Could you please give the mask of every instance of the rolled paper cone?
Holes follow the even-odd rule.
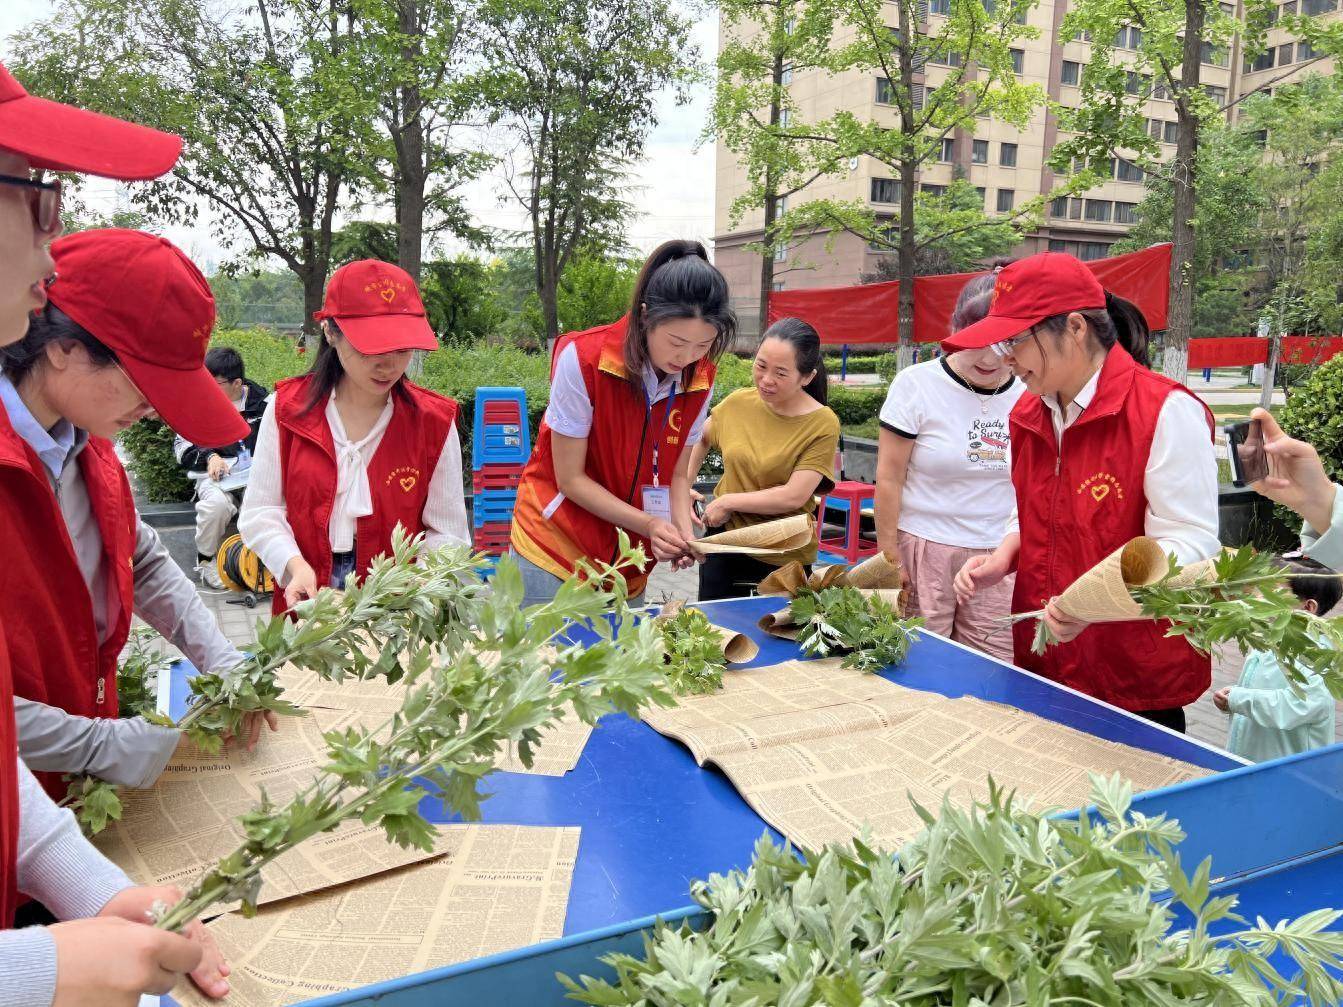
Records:
[[[1217,577],[1215,565],[1218,556],[1191,564],[1180,569],[1164,586],[1176,588],[1184,588],[1214,582]],[[1232,551],[1223,549],[1223,552]]]
[[[891,561],[883,552],[879,551],[861,563],[847,569],[843,574],[841,583],[857,588],[901,588],[900,563]]]
[[[1129,590],[1136,587],[1148,586],[1162,579],[1170,567],[1165,551],[1155,540],[1145,537],[1137,537],[1111,554],[1080,577],[1058,597],[1057,605],[1066,614],[1075,619],[1095,623],[1131,621],[1144,619],[1141,606],[1133,600]]]
[[[786,608],[778,612],[764,616],[759,620],[758,627],[772,636],[795,641],[800,634],[801,627],[793,624],[791,609]]]
[[[725,660],[729,664],[739,664],[748,662],[754,659],[759,653],[759,646],[749,637],[742,633],[729,630],[718,626],[714,626],[715,631],[719,636]]]
[[[850,568],[838,565],[833,565],[818,571],[814,571],[810,579],[809,586],[818,591],[834,586],[839,586],[845,583],[845,576]]]
[[[814,539],[814,533],[810,515],[796,515],[788,518],[746,526],[699,539],[691,543],[691,548],[702,555],[721,554],[770,555],[791,552],[804,547]]]
[[[776,595],[793,596],[800,587],[807,583],[807,578],[803,564],[798,561],[792,561],[772,571],[758,585],[756,591],[757,595]]]

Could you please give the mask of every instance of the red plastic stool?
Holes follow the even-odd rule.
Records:
[[[862,535],[862,510],[875,504],[875,486],[857,481],[840,481],[821,499],[817,512],[820,550],[841,556],[850,564],[875,554],[879,550],[876,540]],[[825,535],[825,516],[829,510],[844,512],[843,532],[839,535]]]

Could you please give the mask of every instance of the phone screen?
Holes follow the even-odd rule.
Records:
[[[1229,455],[1233,472],[1233,481],[1236,486],[1245,486],[1260,481],[1268,475],[1268,469],[1261,424],[1257,419],[1229,425],[1226,429]]]

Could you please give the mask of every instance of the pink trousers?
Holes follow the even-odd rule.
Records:
[[[970,558],[988,553],[993,550],[958,547],[937,543],[900,530],[897,537],[901,561],[911,581],[910,614],[921,616],[927,629],[1007,662],[1013,663],[1013,648],[1010,624],[1004,620],[1010,613],[1015,575],[1010,575],[993,587],[980,590],[967,605],[958,605],[953,588],[954,577]]]

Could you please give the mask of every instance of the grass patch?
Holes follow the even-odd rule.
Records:
[[[879,418],[873,417],[861,423],[842,425],[842,433],[844,437],[854,437],[874,440],[878,439],[880,426]]]

